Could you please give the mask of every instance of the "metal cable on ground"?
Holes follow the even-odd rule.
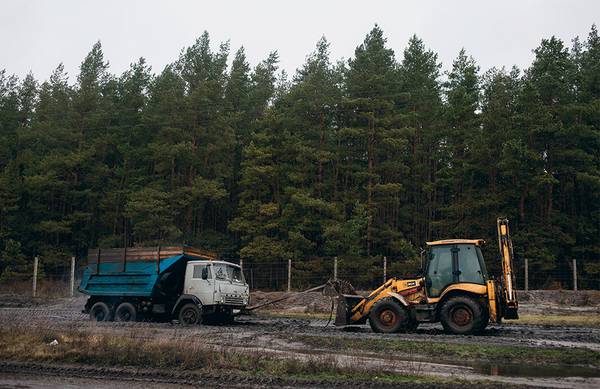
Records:
[[[307,293],[319,290],[324,288],[329,285],[329,280],[327,283],[299,292],[293,295],[292,294],[273,300],[269,301],[249,307],[245,308],[244,311],[252,311],[259,308],[285,300],[290,298],[296,295],[301,294]]]
[[[325,326],[326,328],[329,325],[332,319],[335,304],[334,299],[334,298],[335,297],[331,296],[331,308],[329,318]]]

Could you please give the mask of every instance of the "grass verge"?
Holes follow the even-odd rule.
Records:
[[[150,339],[131,336],[86,333],[78,331],[65,331],[37,328],[15,328],[0,328],[0,359],[5,360],[27,362],[43,362],[115,367],[135,367],[155,369],[172,369],[202,373],[219,371],[253,377],[276,377],[286,379],[330,381],[372,381],[404,383],[408,382],[429,384],[444,383],[442,380],[410,374],[401,375],[385,369],[344,366],[325,356],[313,356],[301,359],[283,357],[257,352],[240,352],[206,347],[200,340],[189,339]],[[50,345],[55,340],[59,343]]]
[[[570,326],[585,327],[600,328],[600,315],[583,315],[579,314],[559,315],[524,314],[523,314],[520,314],[518,320],[507,321],[508,324],[521,325],[537,325],[560,326]]]
[[[521,363],[584,366],[600,367],[600,352],[581,348],[542,348],[536,347],[460,344],[454,344],[431,342],[410,341],[398,339],[365,339],[303,335],[298,337],[299,340],[313,347],[321,349],[336,349],[342,351],[386,352],[402,358],[401,354],[406,355],[404,359],[441,362],[454,362],[459,361],[475,363],[504,363],[517,364]]]

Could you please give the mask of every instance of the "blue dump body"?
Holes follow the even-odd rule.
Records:
[[[179,262],[191,259],[183,255],[178,255],[172,257],[161,259],[158,273],[157,268],[156,261],[148,261],[127,263],[126,267],[126,271],[123,271],[123,264],[118,262],[99,263],[99,273],[96,273],[96,265],[94,264],[87,266],[83,274],[82,280],[79,289],[83,293],[93,296],[130,296],[149,297],[153,295],[155,286],[160,276]]]

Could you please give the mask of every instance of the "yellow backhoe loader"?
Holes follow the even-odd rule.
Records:
[[[502,267],[502,276],[495,280],[489,278],[481,250],[484,240],[455,239],[427,242],[425,273],[423,277],[412,279],[402,279],[392,278],[365,297],[339,290],[335,325],[342,326],[369,323],[374,332],[389,333],[415,330],[420,322],[441,322],[446,332],[457,334],[467,334],[480,332],[491,322],[501,323],[502,318],[518,320],[518,302],[514,287],[513,254],[507,219],[499,218],[497,222],[498,238]]]

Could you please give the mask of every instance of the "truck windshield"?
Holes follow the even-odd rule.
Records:
[[[227,266],[228,275],[232,281],[241,283],[245,283],[244,277],[242,272],[240,268],[232,266]]]
[[[246,283],[242,272],[240,268],[236,266],[229,265],[223,264],[214,264],[213,266],[215,271],[215,275],[217,280],[228,280],[239,283]]]

